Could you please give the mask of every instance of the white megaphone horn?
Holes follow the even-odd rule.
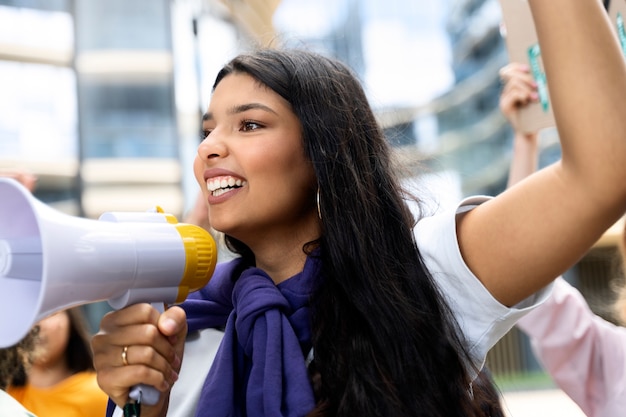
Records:
[[[97,221],[75,217],[59,212],[39,201],[15,179],[0,178],[0,321],[0,348],[11,346],[20,341],[38,321],[53,313],[67,308],[106,300],[115,309],[141,302],[172,304],[183,302],[189,292],[198,290],[206,285],[214,272],[217,260],[216,243],[210,234],[201,227],[177,222],[176,218],[158,208],[153,212],[136,213],[126,212],[106,212]],[[159,393],[155,388],[141,384],[131,388],[130,397],[139,402],[154,404],[158,401]]]
[[[115,309],[141,302],[173,304],[182,302],[190,292],[198,290],[207,284],[213,274],[217,259],[216,243],[210,234],[202,227],[177,222],[175,217],[160,210],[145,213],[115,212],[104,213],[97,221],[64,214],[39,201],[17,181],[7,178],[0,179],[0,347],[12,346],[23,338],[38,321],[53,313],[67,308],[106,300]]]

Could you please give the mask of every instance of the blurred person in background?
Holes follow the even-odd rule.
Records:
[[[35,415],[28,410],[10,395],[5,392],[6,388],[15,376],[29,366],[33,349],[36,342],[37,334],[37,329],[35,326],[28,335],[15,345],[7,348],[0,349],[0,417],[35,417]]]
[[[31,366],[22,368],[18,374],[13,377],[7,391],[26,408],[41,417],[58,417],[105,416],[108,397],[97,385],[86,322],[81,309],[77,307],[56,313],[38,322],[39,333]]]
[[[535,355],[556,383],[582,410],[588,417],[613,417],[622,415],[626,409],[626,328],[614,325],[593,313],[580,292],[560,277],[555,281],[552,294],[548,300],[517,322],[517,327],[529,336]],[[518,123],[519,110],[528,105],[538,101],[537,86],[527,66],[519,63],[511,63],[501,69],[500,74],[504,85],[500,100],[500,109],[514,129],[513,150],[508,187],[513,186],[536,171],[538,166],[539,132],[523,132]],[[626,324],[626,286],[622,285],[615,306],[616,315],[621,324]],[[622,233],[620,248],[626,272],[626,228]]]

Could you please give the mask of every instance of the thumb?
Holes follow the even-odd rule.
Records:
[[[183,347],[187,333],[188,328],[186,318],[186,314],[184,310],[176,305],[167,309],[160,317],[157,325],[161,333],[169,338],[170,342],[175,348],[179,356],[182,355]]]

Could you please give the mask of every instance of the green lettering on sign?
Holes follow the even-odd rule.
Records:
[[[549,108],[549,100],[546,77],[544,71],[542,71],[539,61],[541,54],[540,48],[538,44],[535,44],[528,48],[528,54],[531,70],[534,78],[537,84],[538,93],[541,106],[544,112],[547,112]]]

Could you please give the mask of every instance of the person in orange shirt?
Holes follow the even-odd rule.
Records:
[[[40,321],[37,325],[39,329],[39,336],[34,354],[32,365],[19,376],[14,378],[7,391],[26,408],[39,417],[68,417],[105,416],[108,397],[98,386],[93,366],[92,354],[89,343],[89,333],[81,310],[77,307],[56,313]]]

